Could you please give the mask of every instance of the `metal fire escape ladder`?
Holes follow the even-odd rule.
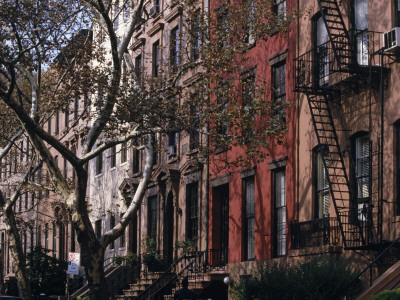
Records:
[[[329,104],[329,98],[331,95],[321,90],[318,92],[306,92],[313,123],[321,153],[323,163],[327,174],[330,192],[336,213],[345,248],[354,247],[365,245],[365,241],[363,237],[362,231],[358,225],[357,217],[354,218],[349,182],[345,167],[342,153],[339,144]]]
[[[351,67],[352,53],[350,47],[350,39],[349,34],[347,30],[338,4],[336,0],[318,0],[319,9],[327,30],[334,54],[338,64],[339,69],[345,70]]]

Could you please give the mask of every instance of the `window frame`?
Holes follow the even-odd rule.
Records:
[[[158,197],[157,195],[153,195],[148,197],[147,202],[148,200],[148,207],[147,212],[148,216],[147,217],[148,221],[147,228],[147,236],[153,239],[157,245],[157,237],[158,227],[157,229],[158,223],[157,221],[158,217]]]
[[[193,241],[197,241],[199,237],[199,183],[197,180],[186,185],[186,214],[187,218],[186,223],[186,238],[187,238]]]
[[[330,197],[330,193],[329,178],[323,163],[323,158],[324,152],[320,147],[316,147],[313,151],[313,172],[314,200],[314,219],[319,219],[329,217]],[[324,202],[327,201],[327,204]]]
[[[255,194],[255,176],[254,175],[243,178],[242,182],[243,190],[243,232],[243,252],[245,261],[250,261],[255,260],[255,201],[256,203]]]
[[[287,232],[288,228],[287,217],[287,204],[286,195],[287,191],[286,184],[286,168],[279,168],[272,171],[273,180],[273,240],[273,257],[283,257],[287,255],[287,249],[288,243]],[[284,186],[279,189],[277,183],[277,175],[283,173]],[[283,190],[284,192],[283,197],[284,199],[280,206],[277,205],[277,198],[278,193]],[[284,216],[285,220],[283,222],[279,223],[280,219],[279,211],[284,211]],[[284,233],[278,234],[279,224],[284,224],[281,230],[284,230]]]
[[[180,30],[179,25],[176,25],[170,32],[170,68],[173,73],[175,73],[178,71],[180,60],[180,47],[179,38]]]
[[[116,167],[116,155],[117,151],[116,150],[116,146],[114,146],[110,148],[110,168],[112,168],[112,169]]]
[[[158,78],[160,74],[161,57],[160,40],[158,40],[154,42],[152,46],[152,77],[154,78]]]
[[[272,86],[273,88],[272,93],[273,97],[272,114],[273,118],[277,121],[277,125],[285,126],[286,122],[286,105],[287,83],[287,69],[286,58],[272,65]],[[282,102],[278,106],[276,102]]]

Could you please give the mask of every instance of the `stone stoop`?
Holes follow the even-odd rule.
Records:
[[[392,266],[375,280],[372,285],[357,297],[357,300],[366,300],[373,295],[377,294],[378,293],[383,290],[389,289],[392,285],[400,279],[400,261],[397,262],[397,263]],[[396,287],[400,289],[400,286]]]
[[[119,295],[114,299],[133,299],[138,296],[156,281],[163,273],[164,272],[152,272],[144,273],[146,272],[141,272],[140,278],[138,279],[136,283],[130,284],[128,289],[126,289],[122,290],[123,295]],[[174,274],[170,274],[171,277]]]

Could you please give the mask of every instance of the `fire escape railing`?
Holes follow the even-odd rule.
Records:
[[[344,36],[338,36],[321,45],[310,50],[294,59],[294,63],[295,71],[294,75],[295,89],[298,92],[315,92],[319,90],[330,90],[339,89],[334,85],[339,83],[345,78],[333,78],[335,73],[349,73],[348,77],[352,76],[352,72],[358,74],[364,71],[365,76],[369,76],[369,66],[375,67],[380,66],[379,61],[371,60],[372,54],[377,52],[381,47],[381,32],[367,31],[351,30],[351,43],[343,45],[337,52],[346,52],[350,53],[345,60],[342,56],[342,63],[339,63],[332,46],[332,41],[342,41],[346,39]]]
[[[292,223],[291,226],[291,244],[293,250],[306,248],[311,247],[331,246],[335,246],[340,244],[340,231],[338,223],[336,218],[330,217],[326,217],[328,218],[323,218],[309,221]]]

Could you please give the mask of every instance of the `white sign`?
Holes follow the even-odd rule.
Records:
[[[79,273],[80,257],[80,253],[76,253],[70,252],[68,256],[68,267],[67,274],[78,275]]]

